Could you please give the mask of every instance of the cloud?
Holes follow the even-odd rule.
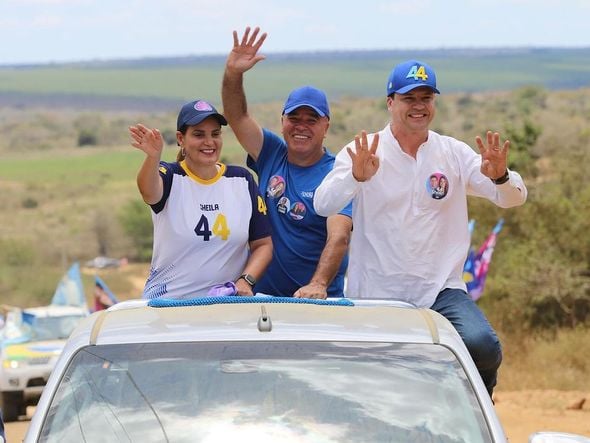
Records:
[[[22,24],[19,20],[12,18],[1,18],[0,16],[0,28],[7,29],[13,29],[22,26]]]
[[[380,2],[377,6],[378,11],[386,13],[392,14],[392,26],[395,27],[395,20],[398,15],[419,15],[431,9],[432,2],[428,0],[409,2],[402,0],[393,0],[395,1]]]
[[[91,0],[8,0],[11,2],[20,5],[74,5],[78,6],[83,4],[87,4],[91,2]]]
[[[37,29],[48,29],[59,28],[63,23],[62,17],[53,15],[42,15],[40,16],[34,17],[28,22],[27,26],[31,26]]]

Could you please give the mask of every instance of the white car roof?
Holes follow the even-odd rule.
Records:
[[[271,303],[256,300],[246,303],[228,303],[204,305],[161,307],[150,307],[146,300],[133,300],[120,303],[104,311],[97,312],[80,324],[72,334],[78,346],[129,343],[246,340],[330,340],[377,341],[419,343],[437,343],[446,342],[461,346],[462,342],[451,324],[436,312],[426,309],[418,309],[402,303],[360,300],[354,301],[355,306],[329,305],[320,305],[304,303]],[[264,316],[269,316],[271,324],[271,331],[260,331],[258,324]]]

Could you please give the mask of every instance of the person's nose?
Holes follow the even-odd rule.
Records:
[[[214,139],[212,135],[206,135],[204,144],[207,146],[213,146],[214,144]]]
[[[309,126],[306,122],[302,121],[299,121],[295,123],[294,126],[296,130],[306,130],[310,127]]]

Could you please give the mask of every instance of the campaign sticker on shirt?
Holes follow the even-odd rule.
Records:
[[[426,183],[426,187],[427,191],[433,199],[442,199],[448,194],[449,186],[449,182],[447,177],[443,173],[437,172],[430,175]]]
[[[289,212],[290,217],[294,220],[300,220],[304,218],[306,212],[306,208],[303,202],[295,202],[291,207],[290,211]]]
[[[287,197],[283,196],[279,200],[277,204],[277,208],[278,212],[282,214],[286,214],[290,206],[290,201]]]
[[[274,198],[279,198],[284,194],[285,190],[285,181],[283,177],[276,175],[270,178],[267,189],[266,194],[267,192],[267,197]]]

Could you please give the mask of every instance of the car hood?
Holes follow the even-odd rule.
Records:
[[[62,351],[65,344],[65,340],[50,340],[48,341],[39,341],[16,344],[6,345],[3,350],[3,358],[6,359],[16,360],[49,357],[58,356]]]

